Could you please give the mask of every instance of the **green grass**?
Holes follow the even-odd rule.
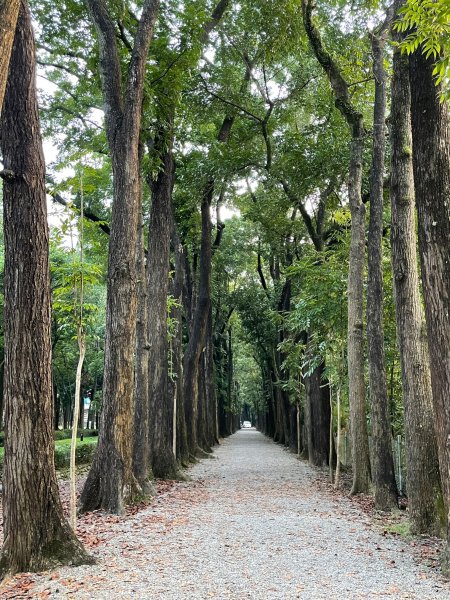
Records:
[[[76,462],[80,464],[86,464],[91,462],[98,441],[98,437],[92,437],[90,438],[85,438],[83,441],[77,440],[76,453]],[[70,451],[71,439],[64,439],[55,441],[55,465],[57,469],[63,469],[68,467],[70,462]],[[4,452],[4,448],[0,446],[0,466],[3,467]]]

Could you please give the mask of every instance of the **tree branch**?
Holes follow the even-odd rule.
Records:
[[[98,34],[100,57],[100,73],[102,81],[106,131],[111,149],[114,147],[117,130],[117,126],[123,117],[123,106],[121,76],[121,70],[117,45],[116,30],[109,14],[104,0],[87,0],[90,13]]]
[[[302,0],[302,8],[304,25],[309,40],[316,57],[328,76],[332,88],[336,98],[335,105],[344,117],[350,127],[359,129],[362,120],[362,116],[360,112],[356,110],[352,104],[349,93],[349,87],[338,66],[324,46],[319,32],[312,19],[312,13],[314,6],[314,0]]]
[[[315,247],[319,252],[322,248],[322,241],[314,227],[312,220],[303,203],[293,192],[287,182],[283,179],[279,179],[284,191],[293,204],[297,206],[299,210],[309,235]]]
[[[230,3],[230,0],[219,0],[211,15],[211,18],[206,22],[204,26],[203,33],[201,41],[204,46],[208,40],[209,36],[213,29],[218,25]]]
[[[108,235],[110,235],[110,227],[100,218],[88,209],[84,208],[84,217],[88,220],[97,224],[102,231]],[[67,201],[58,193],[47,189],[47,194],[51,197],[53,201],[67,208],[75,205]]]
[[[125,96],[125,113],[124,117],[127,123],[125,129],[128,133],[129,137],[133,138],[139,135],[140,123],[140,118],[136,118],[140,115],[142,108],[146,63],[154,26],[158,13],[160,0],[145,0],[140,20],[134,41],[132,54],[129,66],[127,80]],[[94,0],[87,0],[91,2]]]
[[[226,99],[209,89],[207,83],[204,78],[200,75],[199,77],[203,84],[206,91],[213,97],[225,104],[232,107],[241,112],[249,117],[253,120],[259,123],[262,123],[262,119],[250,111],[234,102]]]

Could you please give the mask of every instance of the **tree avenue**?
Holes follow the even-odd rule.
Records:
[[[79,500],[79,510],[123,514],[127,504],[152,499],[155,479],[185,479],[183,469],[212,453],[213,447],[247,421],[313,466],[328,467],[334,485],[345,490],[351,474],[351,493],[372,495],[375,509],[390,512],[407,503],[411,533],[446,536],[450,530],[449,411],[450,315],[448,49],[445,25],[449,10],[440,0],[430,6],[399,0],[393,6],[352,4],[356,16],[350,23],[334,0],[279,0],[275,2],[208,0],[114,2],[110,0],[0,2],[0,140],[3,211],[0,361],[4,532],[1,575],[91,561],[66,520],[54,468],[61,463],[57,440],[69,436],[75,417],[83,434],[97,440],[88,456],[73,447],[72,454],[91,464]],[[83,279],[83,342],[86,353],[74,399],[78,347],[73,322],[79,277]],[[45,144],[57,149],[55,161],[44,167],[41,127]],[[59,216],[47,223],[47,207],[59,206]],[[447,546],[441,566],[450,573]],[[84,264],[76,262],[81,244]],[[36,52],[30,10],[36,30]]]

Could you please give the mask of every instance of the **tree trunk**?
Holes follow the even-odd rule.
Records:
[[[327,382],[322,382],[322,378],[324,367],[323,363],[314,369],[313,373],[305,377],[305,419],[307,426],[308,456],[309,461],[312,465],[319,466],[324,466],[328,464],[330,448],[329,443],[329,433],[331,413],[330,408],[330,396],[329,387]]]
[[[8,78],[9,66],[11,54],[19,11],[20,4],[20,0],[0,0],[0,114],[1,116],[5,92]]]
[[[336,63],[324,47],[320,34],[312,19],[312,14],[314,6],[312,0],[302,0],[303,17],[306,31],[315,55],[328,77],[336,99],[336,106],[346,120],[351,130],[351,149],[348,186],[348,192],[351,217],[351,233],[348,282],[348,334],[347,338],[348,350],[349,404],[349,417],[352,435],[352,455],[353,477],[352,494],[369,492],[370,483],[370,466],[366,416],[364,370],[363,313],[363,295],[365,240],[365,209],[361,196],[364,127],[362,114],[353,106],[349,92],[349,87]]]
[[[151,473],[150,461],[149,424],[149,378],[148,374],[149,362],[149,353],[150,347],[148,337],[148,304],[147,277],[145,263],[144,234],[144,227],[142,215],[142,208],[139,209],[139,216],[138,235],[136,251],[138,286],[138,301],[136,331],[135,390],[134,436],[133,455],[133,472],[135,477],[145,494],[154,494],[154,488],[150,481]]]
[[[435,434],[429,359],[424,317],[419,290],[419,278],[417,260],[414,180],[413,173],[410,103],[411,102],[407,56],[401,54],[400,48],[394,47],[393,70],[391,93],[391,145],[392,151],[391,174],[391,213],[392,217],[391,236],[392,262],[397,330],[397,337],[400,355],[405,416],[405,434],[408,506],[412,532],[418,534],[439,534],[442,528],[442,517],[439,513],[439,505],[442,497]],[[396,2],[396,15],[403,4],[401,0]],[[393,31],[394,41],[400,42],[400,35]]]
[[[146,0],[138,26],[128,70],[126,90],[122,97],[121,84],[122,77],[114,24],[103,0],[88,0],[89,9],[99,37],[100,55],[100,68],[105,110],[105,124],[113,171],[113,197],[108,267],[105,354],[102,425],[95,457],[81,496],[81,510],[86,511],[102,508],[111,513],[122,514],[125,503],[131,500],[138,486],[132,470],[134,399],[134,359],[136,344],[137,291],[136,248],[141,187],[139,152],[139,140],[142,114],[143,88],[148,50],[159,6],[159,0]]]
[[[1,148],[5,168],[13,174],[4,184],[5,288],[5,453],[3,487],[4,539],[0,564],[1,577],[18,572],[50,569],[59,564],[83,564],[91,561],[64,517],[58,491],[54,462],[51,350],[51,309],[48,247],[49,243],[47,219],[44,164],[35,85],[35,48],[30,14],[27,3],[22,1],[11,56],[11,76],[8,80],[2,117]]]
[[[149,342],[151,350],[149,360],[149,396],[151,455],[153,473],[158,478],[177,479],[178,470],[173,450],[173,396],[168,395],[168,356],[167,301],[169,286],[171,217],[171,198],[173,183],[173,158],[172,153],[173,133],[170,127],[164,127],[158,134],[155,144],[157,148],[165,148],[160,153],[162,164],[156,180],[151,183],[152,195],[152,203],[149,234],[148,264],[147,268],[148,280]]]
[[[172,395],[177,404],[176,419],[176,440],[177,444],[176,455],[177,461],[183,466],[188,466],[189,462],[189,454],[183,393],[183,343],[182,345],[183,329],[182,321],[183,315],[184,266],[185,258],[183,248],[178,235],[174,218],[171,212],[171,236],[175,259],[175,268],[174,277],[172,283],[172,294],[177,304],[172,307],[170,316],[174,322],[174,329],[172,343],[172,365],[173,377],[169,376],[169,390],[172,389]]]
[[[431,376],[441,478],[447,512],[447,543],[450,535],[448,512],[450,503],[450,405],[448,396],[450,387],[450,236],[450,138],[448,104],[439,100],[440,87],[436,86],[432,72],[434,66],[432,58],[426,59],[421,48],[410,57],[411,113],[413,148],[413,165],[418,215],[419,245],[422,273],[422,279],[430,358]],[[446,572],[450,572],[450,552],[447,545],[443,567]]]
[[[214,182],[210,181],[204,191],[201,208],[202,232],[200,258],[200,277],[197,300],[192,327],[184,356],[184,378],[183,391],[186,413],[186,421],[190,454],[195,457],[199,451],[197,435],[198,411],[198,379],[199,363],[205,342],[207,322],[211,300],[210,296],[211,280],[211,261],[212,257],[210,208],[214,187]]]
[[[371,410],[372,440],[372,477],[374,488],[375,508],[384,511],[397,508],[397,490],[394,471],[390,411],[387,390],[384,357],[383,295],[382,243],[383,221],[383,191],[385,140],[386,84],[386,75],[383,65],[386,30],[379,36],[371,35],[375,87],[373,147],[370,198],[370,213],[368,239],[367,327],[368,350],[369,391]]]
[[[208,320],[206,345],[205,352],[205,368],[206,386],[208,417],[208,442],[211,447],[219,443],[218,436],[218,415],[217,380],[215,372],[214,357],[214,339],[213,332],[212,311],[210,311]]]

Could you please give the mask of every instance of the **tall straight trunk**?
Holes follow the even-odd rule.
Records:
[[[201,356],[198,373],[198,422],[197,424],[198,440],[199,447],[207,453],[213,452],[208,439],[208,414],[206,380],[205,350]]]
[[[133,441],[133,472],[135,477],[145,494],[152,494],[155,490],[150,482],[151,470],[149,455],[150,450],[149,433],[149,378],[148,374],[149,362],[148,317],[148,303],[147,278],[145,262],[144,233],[144,227],[141,206],[139,212],[138,235],[136,249],[137,272],[138,282],[138,300],[136,330],[135,386],[134,390],[135,398],[135,403]]]
[[[213,330],[212,311],[210,311],[208,320],[206,345],[205,354],[205,369],[206,387],[208,414],[208,437],[209,445],[212,446],[219,443],[218,436],[218,414],[217,381],[214,362],[214,343]]]
[[[210,207],[214,190],[214,181],[209,181],[204,191],[201,206],[201,216],[202,228],[200,258],[200,276],[198,290],[198,294],[193,321],[188,343],[184,355],[184,375],[183,392],[185,404],[189,451],[192,456],[196,456],[199,452],[197,431],[198,415],[198,382],[199,362],[205,343],[207,323],[211,300],[210,294],[211,284],[211,264],[212,256]]]
[[[449,401],[450,379],[450,204],[450,138],[448,104],[439,100],[440,87],[436,86],[432,73],[434,60],[425,58],[420,47],[410,58],[411,111],[413,150],[413,165],[418,217],[419,245],[428,340],[433,398],[441,478],[447,514],[447,544],[450,539],[450,533],[448,512],[450,507],[450,405]],[[450,572],[450,552],[447,545],[443,566],[446,573]]]
[[[379,34],[372,34],[371,39],[375,85],[373,149],[371,176],[369,229],[368,238],[367,326],[369,389],[371,411],[372,435],[372,478],[374,487],[375,507],[383,511],[397,508],[397,490],[393,463],[391,422],[386,380],[386,372],[384,358],[383,297],[382,241],[383,223],[383,189],[385,145],[386,81],[386,73],[383,66],[385,41],[387,33],[387,29]]]
[[[317,466],[324,466],[328,464],[330,450],[329,441],[329,434],[331,413],[330,408],[330,397],[329,386],[327,382],[322,382],[322,378],[324,369],[324,364],[322,363],[309,375],[304,378],[305,390],[305,417],[307,428],[308,458],[310,463]]]
[[[113,181],[113,199],[108,264],[105,354],[102,425],[95,457],[81,496],[81,510],[86,511],[101,508],[120,515],[139,487],[132,470],[134,397],[134,360],[136,344],[137,292],[136,247],[141,189],[139,141],[141,125],[144,81],[148,50],[159,6],[159,0],[145,0],[137,30],[128,70],[125,94],[122,96],[122,76],[115,27],[104,0],[88,0],[89,10],[99,38],[100,58],[100,70],[104,100],[106,133],[112,161]]]
[[[189,336],[189,340],[185,350],[184,365],[183,391],[186,413],[186,421],[190,453],[194,456],[199,452],[196,427],[198,420],[198,374],[200,357],[206,342],[207,322],[211,304],[212,245],[210,208],[215,192],[216,180],[213,176],[206,181],[202,191],[201,206],[201,224],[200,275],[198,289]],[[217,136],[217,141],[222,144],[226,144],[230,137],[235,118],[233,115],[225,115]],[[248,85],[251,75],[251,65],[247,65],[241,90]],[[217,14],[221,16],[227,5],[227,2],[219,2],[220,10]],[[191,308],[194,307],[193,297],[190,301]],[[192,289],[192,297],[196,291]]]
[[[10,70],[1,121],[1,148],[5,169],[12,173],[3,186],[5,253],[5,379],[4,383],[5,417],[5,451],[3,485],[4,540],[0,562],[0,576],[25,571],[47,570],[59,564],[81,564],[91,561],[64,517],[59,495],[54,464],[51,335],[51,299],[48,250],[49,244],[45,184],[45,170],[36,94],[35,47],[28,2],[22,1],[11,55]]]
[[[173,172],[174,168],[172,152],[173,132],[171,127],[164,127],[158,134],[155,144],[165,149],[161,152],[162,165],[156,179],[151,183],[152,195],[152,203],[149,233],[149,242],[147,271],[148,275],[148,297],[149,325],[148,334],[151,351],[149,358],[149,417],[151,448],[151,458],[153,473],[157,478],[173,479],[177,477],[177,466],[173,448],[173,405],[174,397],[168,395],[168,358],[167,301],[169,286],[171,220],[171,197],[173,185]]]
[[[20,0],[0,0],[0,114],[1,116],[8,76],[10,59],[12,50],[19,10],[21,4]]]
[[[352,103],[348,86],[338,66],[324,47],[320,34],[312,19],[313,5],[312,0],[302,0],[303,18],[306,31],[315,55],[328,77],[336,99],[334,103],[347,122],[351,132],[351,147],[348,186],[349,203],[351,215],[351,232],[348,281],[348,321],[347,352],[349,387],[349,416],[352,439],[352,457],[353,477],[352,494],[369,492],[370,483],[370,466],[366,416],[364,369],[363,304],[364,261],[365,255],[365,209],[361,196],[364,131],[363,116]]]
[[[405,436],[408,504],[411,527],[414,533],[439,534],[442,527],[442,517],[439,513],[439,505],[442,498],[434,421],[431,380],[425,321],[419,290],[419,277],[417,261],[414,177],[413,172],[410,104],[411,99],[407,56],[401,54],[400,48],[394,47],[391,93],[391,146],[392,150],[391,169],[391,248],[398,344],[400,353],[405,421]],[[397,0],[395,7],[396,14],[405,1]],[[401,36],[393,30],[394,41],[400,42]]]
[[[169,387],[172,391],[172,395],[177,404],[176,417],[176,441],[177,445],[176,454],[177,461],[183,466],[188,466],[189,462],[189,454],[183,393],[183,345],[182,341],[183,333],[182,329],[184,277],[184,268],[185,260],[183,248],[179,238],[174,217],[172,212],[171,219],[171,236],[173,249],[175,260],[175,268],[171,292],[177,304],[172,307],[170,316],[174,323],[174,333],[172,341],[172,363],[173,377],[169,377]]]

